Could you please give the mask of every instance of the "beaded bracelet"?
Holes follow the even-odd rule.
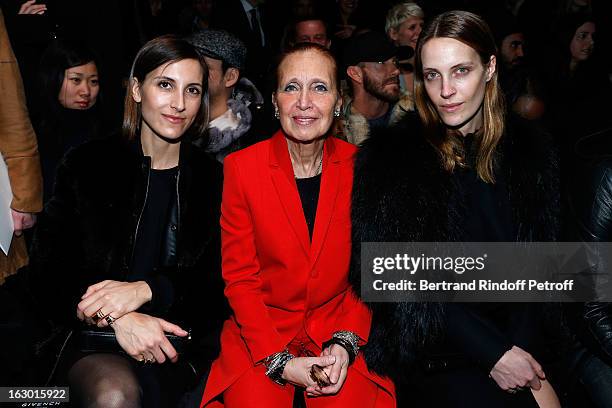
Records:
[[[333,334],[331,339],[323,343],[322,348],[325,349],[333,344],[337,344],[343,347],[347,352],[349,356],[349,364],[352,364],[358,354],[359,350],[359,337],[355,333],[348,331],[338,331]]]
[[[266,366],[266,370],[265,375],[273,381],[283,386],[286,382],[282,377],[283,372],[286,365],[291,359],[296,358],[286,349],[281,352],[275,353],[267,357],[264,361],[264,365]]]

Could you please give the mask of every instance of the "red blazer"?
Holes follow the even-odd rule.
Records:
[[[225,293],[234,312],[233,317],[225,322],[221,337],[221,354],[213,364],[202,402],[202,407],[220,394],[245,372],[266,357],[284,349],[302,328],[319,347],[337,330],[351,330],[367,341],[371,319],[369,311],[352,293],[347,279],[351,249],[350,205],[353,176],[353,158],[356,147],[331,136],[325,141],[322,177],[312,241],[311,243],[296,184],[284,134],[280,130],[270,139],[228,156],[224,164],[225,175],[221,217],[222,239],[222,270],[226,286]],[[389,390],[393,388],[391,382],[368,373],[362,358],[358,358],[353,367]]]

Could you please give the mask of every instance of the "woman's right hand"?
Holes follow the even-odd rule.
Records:
[[[306,393],[310,396],[318,396],[322,395],[321,390],[314,380],[310,377],[310,372],[313,365],[316,364],[324,368],[333,365],[336,359],[334,355],[326,355],[328,356],[314,357],[297,357],[290,360],[286,365],[282,375],[283,379],[295,385],[306,388]]]
[[[189,333],[178,326],[162,319],[148,315],[135,312],[131,312],[116,320],[112,326],[115,332],[117,340],[124,351],[138,361],[155,361],[160,364],[165,362],[166,358],[175,363],[178,358],[178,354],[167,338],[165,337],[165,333],[170,333],[179,336],[185,336]]]
[[[491,371],[490,375],[500,388],[506,391],[514,392],[519,388],[528,386],[534,390],[539,390],[541,387],[540,379],[545,379],[545,375],[540,364],[528,353],[519,347],[514,346],[509,350],[500,358]]]

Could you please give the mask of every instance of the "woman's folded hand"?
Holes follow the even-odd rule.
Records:
[[[177,362],[178,354],[170,342],[165,336],[165,332],[179,336],[185,336],[189,333],[176,325],[159,318],[144,314],[133,312],[125,315],[116,321],[112,326],[115,332],[117,340],[124,351],[135,359],[139,361],[163,363],[168,359],[173,362]]]
[[[152,294],[151,290],[148,284],[144,281],[130,282],[125,282],[110,280],[106,280],[90,286],[82,297],[80,302],[77,306],[77,317],[81,320],[85,321],[90,324],[97,324],[98,327],[104,327],[108,325],[107,320],[103,317],[111,315],[111,321],[120,318],[127,313],[135,311],[145,303],[151,300]]]
[[[286,381],[298,386],[305,388],[308,395],[311,396],[316,396],[323,395],[322,389],[317,384],[311,376],[310,373],[313,365],[318,365],[327,371],[327,367],[333,365],[336,361],[336,357],[332,355],[316,357],[296,357],[289,361],[285,367],[282,377]]]

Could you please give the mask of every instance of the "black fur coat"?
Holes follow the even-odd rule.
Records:
[[[360,252],[362,242],[447,242],[458,241],[462,235],[461,219],[465,199],[453,178],[441,167],[438,155],[422,135],[419,123],[413,115],[394,128],[373,135],[360,151],[356,160],[353,193],[352,216],[353,251],[350,279],[356,293],[360,293],[361,277]],[[557,156],[548,136],[530,129],[525,123],[512,119],[499,146],[495,171],[496,177],[504,177],[508,188],[509,199],[517,241],[555,241],[558,235],[559,190]],[[369,341],[363,350],[369,368],[379,374],[400,378],[414,362],[420,349],[443,328],[444,305],[439,303],[369,303],[373,318]]]

